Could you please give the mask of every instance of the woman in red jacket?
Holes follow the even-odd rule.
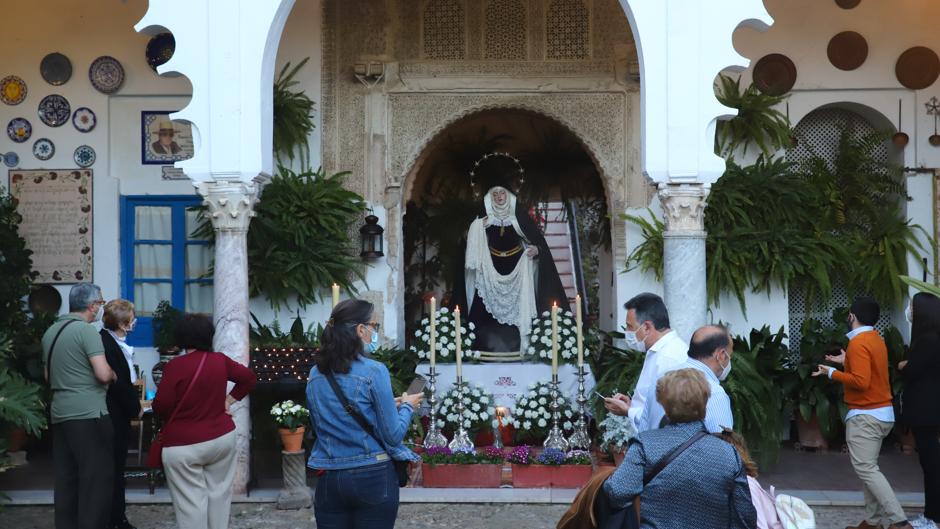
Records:
[[[175,344],[187,352],[167,364],[152,406],[155,413],[165,421],[163,429],[163,464],[179,527],[215,529],[228,528],[231,500],[231,488],[235,470],[235,425],[228,411],[229,405],[247,395],[256,385],[256,376],[248,368],[219,352],[211,352],[214,326],[206,315],[186,314],[178,321],[175,330]],[[235,384],[230,393],[226,391],[228,381]]]

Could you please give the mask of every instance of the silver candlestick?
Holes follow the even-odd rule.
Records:
[[[470,440],[469,435],[463,425],[465,412],[464,399],[464,394],[466,390],[462,376],[458,376],[456,381],[457,391],[457,401],[456,405],[458,420],[457,430],[448,446],[452,452],[473,452],[475,448],[474,443]]]
[[[579,412],[579,417],[575,424],[575,428],[573,433],[568,439],[569,446],[573,449],[589,450],[591,443],[587,430],[586,409],[586,404],[588,400],[585,394],[585,387],[584,383],[585,377],[584,365],[583,364],[578,367],[578,393],[577,400]]]
[[[556,373],[552,377],[551,388],[551,400],[552,422],[552,427],[543,444],[544,448],[554,448],[567,453],[569,444],[565,438],[559,424],[559,405],[558,403],[560,394],[559,389],[559,381]]]
[[[428,401],[430,409],[429,428],[424,440],[424,445],[426,448],[431,447],[442,447],[447,445],[448,441],[441,431],[440,425],[437,420],[436,393],[436,379],[437,375],[435,366],[431,366],[429,376],[428,389],[430,393]]]

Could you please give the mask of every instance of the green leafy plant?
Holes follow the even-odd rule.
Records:
[[[13,344],[12,339],[0,334],[0,424],[4,433],[11,428],[22,428],[30,435],[38,435],[46,428],[45,405],[42,396],[42,386],[29,380],[21,374],[10,368],[11,351]],[[0,440],[0,471],[6,470],[6,466],[2,463],[6,450],[5,440]]]
[[[606,396],[611,396],[618,392],[627,393],[631,392],[635,386],[644,362],[645,355],[639,352],[620,348],[613,345],[613,340],[625,338],[622,332],[606,332],[595,329],[591,329],[585,336],[585,346],[586,350],[598,352],[586,358],[596,378],[595,391]],[[603,420],[608,414],[603,402],[598,398],[593,400],[593,411],[596,418]]]
[[[417,354],[411,351],[390,347],[383,347],[371,354],[371,358],[384,364],[388,370],[390,375],[393,392],[396,396],[406,391],[411,382],[416,376],[416,370],[419,360]]]
[[[327,175],[322,169],[297,173],[281,166],[279,173],[265,186],[248,233],[249,295],[265,295],[274,309],[296,296],[297,303],[303,307],[322,298],[324,291],[334,283],[348,291],[355,292],[353,282],[357,279],[365,279],[354,243],[349,236],[349,227],[359,222],[367,207],[361,196],[342,187],[348,172]],[[214,242],[214,231],[208,218],[204,214],[193,236]]]
[[[303,170],[308,169],[310,155],[308,137],[315,127],[312,117],[315,103],[304,92],[293,89],[300,83],[294,79],[299,70],[308,62],[309,56],[292,68],[289,62],[284,65],[274,85],[273,104],[273,146],[276,159],[279,165],[283,164],[283,156],[291,163],[298,155]]]
[[[809,319],[804,322],[801,330],[802,336],[800,343],[800,357],[795,367],[799,381],[793,385],[794,391],[791,397],[797,405],[797,410],[804,421],[811,421],[815,412],[823,436],[831,440],[837,437],[841,430],[842,417],[848,412],[842,397],[842,385],[833,382],[826,377],[813,377],[812,374],[819,364],[825,363],[825,354],[838,355],[840,350],[846,347],[848,341],[842,329],[824,327],[817,320]],[[844,317],[844,308],[834,317],[834,321],[842,321]]]
[[[925,292],[940,297],[940,286],[935,285],[909,276],[901,275],[899,278],[901,282],[921,292]]]
[[[764,469],[778,461],[781,420],[787,400],[780,383],[787,371],[784,364],[789,355],[787,346],[782,343],[787,338],[782,328],[776,333],[771,333],[768,327],[751,330],[749,337],[735,336],[733,340],[732,371],[727,380],[722,384],[731,399],[735,430],[743,435],[755,459]]]
[[[775,108],[786,100],[788,96],[774,96],[761,93],[753,83],[742,91],[740,84],[740,77],[733,77],[721,74],[716,89],[716,97],[722,105],[739,110],[737,115],[731,119],[719,121],[716,127],[716,152],[723,156],[730,156],[740,147],[746,155],[748,146],[754,144],[767,156],[790,144],[791,128],[788,118]]]
[[[152,313],[154,334],[153,341],[154,347],[163,352],[169,352],[173,353],[178,352],[174,337],[175,327],[177,322],[184,313],[171,305],[169,301],[163,300],[158,303],[156,310]]]
[[[636,246],[627,259],[625,272],[638,269],[642,272],[653,272],[657,281],[662,282],[664,270],[663,265],[665,223],[657,217],[651,209],[647,209],[648,217],[625,214],[621,214],[621,218],[630,222],[639,227],[644,241]]]
[[[269,325],[262,324],[252,312],[251,317],[254,322],[249,331],[249,339],[252,347],[269,348],[299,347],[312,348],[319,347],[320,337],[324,327],[319,323],[312,323],[305,329],[302,319],[298,314],[288,331],[281,330],[279,322],[275,320]]]
[[[271,409],[270,413],[278,427],[289,429],[292,433],[299,428],[307,426],[310,420],[310,414],[308,409],[302,405],[295,403],[291,400],[286,400],[275,404]]]
[[[501,450],[491,447],[487,447],[479,451],[453,451],[445,446],[440,447],[428,447],[422,455],[423,462],[431,465],[454,464],[498,464],[503,462],[505,458]]]

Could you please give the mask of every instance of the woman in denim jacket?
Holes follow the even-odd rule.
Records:
[[[307,400],[316,439],[308,464],[310,468],[322,470],[316,489],[314,507],[317,526],[322,529],[377,529],[394,527],[399,503],[399,488],[393,460],[418,460],[417,456],[402,444],[414,411],[420,404],[424,394],[404,395],[397,400],[393,395],[388,370],[384,365],[365,356],[377,349],[379,324],[372,321],[373,305],[366,301],[350,299],[336,305],[322,334],[317,364],[311,371],[306,389]],[[348,402],[357,407],[381,440],[381,444],[368,434],[344,408],[331,387],[325,374],[332,372]]]

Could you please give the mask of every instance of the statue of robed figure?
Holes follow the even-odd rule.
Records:
[[[569,304],[550,250],[541,231],[514,194],[505,185],[489,185],[500,180],[491,178],[488,183],[488,189],[483,198],[483,212],[471,223],[467,234],[462,272],[457,279],[454,292],[456,303],[463,308],[469,306],[468,321],[474,323],[476,338],[474,350],[497,352],[521,351],[530,329],[532,319],[541,313],[550,310],[554,302],[563,310],[569,310]]]

